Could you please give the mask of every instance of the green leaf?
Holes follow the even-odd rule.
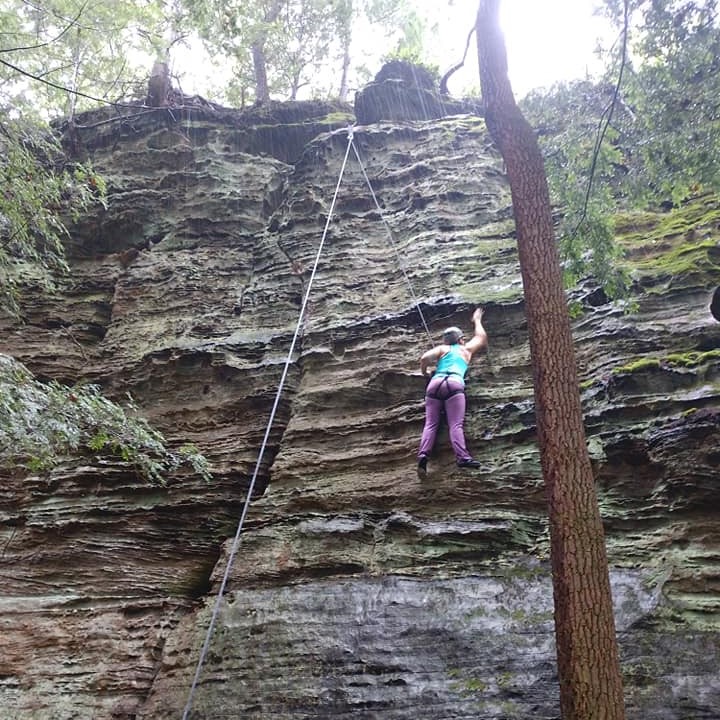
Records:
[[[163,435],[149,425],[131,401],[124,408],[103,396],[97,386],[88,385],[71,388],[56,382],[42,383],[34,379],[24,367],[9,357],[0,354],[0,467],[24,466],[34,472],[48,471],[60,461],[87,451],[132,465],[138,475],[153,483],[165,484],[167,474],[185,466],[206,480],[212,479],[207,460],[194,446],[186,445],[176,452],[168,448]]]

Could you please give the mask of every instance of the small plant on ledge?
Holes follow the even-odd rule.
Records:
[[[167,476],[184,466],[188,466],[207,481],[212,479],[207,460],[193,445],[185,445],[176,450],[169,449],[163,435],[138,414],[138,409],[130,397],[124,407],[104,397],[96,385],[69,387],[54,381],[47,383],[40,382],[20,363],[5,355],[0,355],[0,467],[20,467],[32,472],[46,472],[70,456],[90,453],[97,457],[109,457],[131,465],[138,475],[151,483],[165,485]]]

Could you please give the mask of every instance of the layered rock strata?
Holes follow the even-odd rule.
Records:
[[[98,383],[115,399],[131,392],[146,417],[175,445],[193,441],[211,461],[215,479],[208,484],[186,473],[157,488],[142,482],[126,464],[93,458],[71,459],[48,475],[8,471],[2,482],[3,591],[0,699],[16,719],[181,718],[286,359],[333,199],[337,195],[300,332],[258,475],[258,484],[192,701],[192,718],[558,718],[545,504],[534,427],[531,375],[509,193],[503,169],[479,117],[460,116],[355,127],[352,147],[337,109],[314,107],[305,120],[294,115],[286,144],[284,122],[200,110],[178,119],[156,110],[129,125],[93,119],[74,136],[109,182],[108,204],[73,228],[72,272],[56,295],[25,297],[26,324],[2,320],[3,349],[42,378]],[[720,705],[718,471],[720,328],[707,309],[717,281],[717,219],[702,201],[688,228],[660,233],[661,218],[627,217],[622,228],[637,269],[633,313],[607,299],[591,285],[574,293],[574,327],[589,441],[607,535],[629,718],[714,718]],[[443,433],[424,483],[413,472],[423,413],[418,357],[429,343],[418,308],[435,336],[447,324],[467,326],[474,305],[484,304],[491,349],[470,371],[466,434],[481,471],[458,470]]]

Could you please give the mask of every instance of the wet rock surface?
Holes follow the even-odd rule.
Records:
[[[368,125],[384,121],[418,121],[439,119],[447,116],[467,113],[482,114],[482,104],[480,100],[458,100],[440,91],[438,83],[429,71],[423,67],[397,60],[386,63],[372,82],[359,91],[355,98],[354,109],[358,124]]]
[[[71,274],[50,298],[27,288],[24,325],[1,317],[2,348],[40,377],[99,383],[116,400],[130,392],[147,418],[175,445],[193,441],[210,460],[216,478],[209,484],[185,473],[161,488],[145,485],[124,464],[71,459],[48,475],[6,471],[0,486],[0,543],[3,547],[1,700],[17,720],[181,717],[245,498],[336,188],[337,199],[276,417],[258,471],[258,484],[193,701],[192,718],[557,718],[557,701],[545,502],[535,438],[531,376],[509,189],[480,117],[462,115],[422,122],[398,121],[355,129],[350,149],[344,120],[320,129],[292,116],[310,135],[283,147],[217,110],[171,122],[163,109],[146,115],[134,131],[115,134],[87,119],[83,145],[109,183],[108,207],[90,214],[72,229]],[[589,285],[573,294],[582,310],[574,325],[588,437],[606,529],[629,718],[714,719],[720,706],[719,437],[720,327],[708,310],[720,277],[710,249],[689,269],[667,274],[662,254],[693,240],[674,236],[661,249],[635,241],[644,257],[632,314]],[[434,336],[448,325],[467,326],[475,304],[484,304],[491,349],[470,370],[466,432],[480,471],[458,470],[443,431],[423,483],[415,475],[414,458],[423,416],[418,357],[429,344],[413,293]],[[362,172],[366,171],[380,205],[379,213]],[[703,229],[717,239],[716,224]]]

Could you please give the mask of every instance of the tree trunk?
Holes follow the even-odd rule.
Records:
[[[263,16],[263,28],[251,43],[251,52],[253,63],[256,87],[256,102],[265,103],[270,100],[266,58],[265,53],[265,46],[270,29],[272,25],[278,18],[283,6],[283,0],[276,0],[265,12]]]
[[[169,67],[167,63],[160,60],[156,60],[153,65],[148,83],[148,91],[146,100],[146,104],[151,107],[168,107],[171,88],[171,83]]]
[[[340,82],[339,99],[342,102],[346,102],[348,97],[349,89],[348,79],[351,59],[350,52],[350,41],[349,38],[344,43],[341,80]]]
[[[79,76],[81,61],[81,30],[79,26],[76,31],[75,44],[73,48],[73,73],[69,89],[67,104],[65,115],[71,122],[74,119],[77,100],[76,92],[79,84]]]
[[[251,49],[255,79],[255,90],[256,102],[265,103],[269,101],[269,88],[268,84],[266,62],[264,50],[264,38],[252,42]]]
[[[499,0],[480,0],[476,25],[481,85],[488,129],[505,162],[512,194],[534,379],[537,431],[549,509],[557,652],[561,712],[564,720],[620,720],[624,719],[623,692],[620,673],[604,534],[595,492],[594,481],[585,438],[574,349],[552,219],[544,164],[535,135],[514,101],[508,76],[505,47],[498,20]]]

